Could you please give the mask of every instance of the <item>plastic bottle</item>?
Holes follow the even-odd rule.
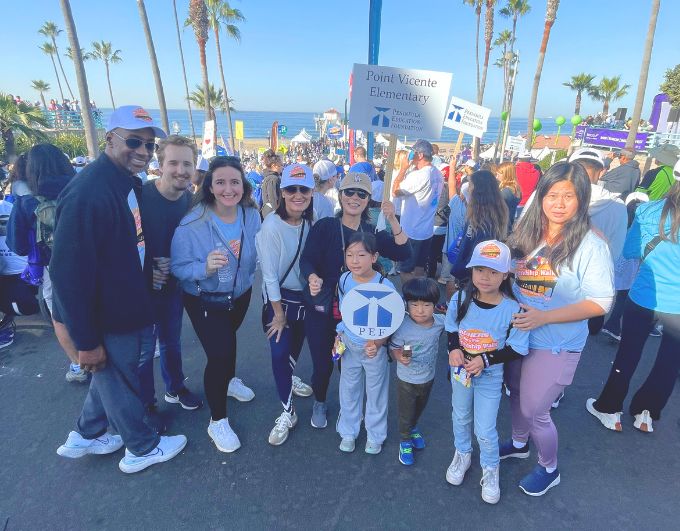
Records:
[[[228,264],[221,268],[217,271],[218,277],[220,284],[229,282],[234,279]],[[218,242],[216,248],[217,252],[218,251],[228,258],[229,254],[225,246],[222,242]]]

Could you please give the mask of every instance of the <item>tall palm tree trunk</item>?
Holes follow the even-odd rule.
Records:
[[[64,100],[64,96],[62,87],[55,60],[54,59],[54,55],[50,54],[51,61],[52,61],[59,90],[62,103]]]
[[[206,120],[210,119],[211,115],[211,107],[208,76],[206,54],[206,40],[199,41],[199,55],[201,68],[202,80],[204,95],[204,109]]]
[[[182,45],[176,6],[176,0],[173,0],[173,7],[176,26],[177,38],[179,47],[185,91],[186,98],[188,109],[190,127],[193,139],[196,136],[195,131],[191,106],[191,103],[189,99],[189,91],[187,78]]]
[[[609,100],[607,99],[605,99],[603,103],[603,111],[602,111],[605,117],[609,114]]]
[[[481,2],[476,9],[476,34],[475,49],[476,69],[477,95],[479,101],[480,87],[480,72],[479,49],[480,26],[481,22]],[[482,0],[477,0],[480,2]]]
[[[166,134],[170,132],[168,121],[167,109],[163,86],[152,36],[145,7],[144,0],[137,0],[138,8],[144,31],[149,55],[152,67],[159,107],[162,127]]]
[[[231,152],[235,154],[234,141],[234,136],[228,94],[224,73],[222,59],[221,48],[218,29],[216,28],[214,32],[215,34],[215,39],[219,71],[220,73],[225,105],[228,129],[229,133],[229,141]]]
[[[483,101],[487,76],[490,55],[492,38],[493,38],[494,16],[494,0],[487,0],[486,5],[485,36],[485,52],[484,61],[482,69],[482,75],[479,93],[478,104],[481,105]]]
[[[576,97],[574,114],[576,115],[580,114],[580,111],[582,99],[582,91],[578,90],[577,93]]]
[[[82,54],[71,9],[69,0],[60,0],[61,7],[65,21],[65,26],[70,45],[74,55],[74,63],[81,104],[83,123],[88,151],[88,156],[95,157],[99,154],[97,135],[92,114],[92,110],[89,104],[90,100],[89,92]]]
[[[536,101],[546,52],[552,26],[554,25],[556,12],[559,6],[559,0],[547,0],[546,18],[545,22],[543,35],[541,43],[536,71],[534,79],[528,114],[527,145],[527,149],[531,149],[533,136],[533,122],[535,115]]]
[[[45,97],[43,92],[41,90],[40,92],[40,96],[43,106],[44,110],[47,110],[47,106]]]
[[[652,10],[650,16],[649,26],[645,42],[643,57],[638,84],[636,98],[628,136],[626,142],[626,149],[632,150],[634,147],[639,125],[648,77],[649,67],[653,45],[656,25],[660,4],[660,0],[652,0]]]
[[[110,73],[109,66],[108,62],[105,62],[106,78],[107,78],[108,88],[112,105],[113,109],[115,110],[116,108],[113,96],[112,88],[110,80]]]
[[[57,51],[56,54],[60,69],[72,101],[76,99],[75,98],[72,91],[66,75],[59,55],[56,40],[54,36],[52,36],[52,42],[54,47]]]

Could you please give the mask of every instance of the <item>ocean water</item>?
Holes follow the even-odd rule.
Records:
[[[283,138],[291,138],[300,132],[303,128],[314,138],[318,138],[314,120],[315,115],[321,115],[323,111],[317,113],[301,112],[242,111],[232,112],[232,120],[240,120],[244,122],[244,138],[264,138],[268,137],[273,122],[278,121],[280,125],[286,125],[288,130],[287,135]],[[168,118],[171,129],[173,122],[178,122],[180,129],[180,134],[191,134],[187,109],[168,109]],[[486,132],[483,138],[483,143],[491,143],[496,141],[499,127],[502,123],[499,117],[490,117]],[[526,134],[527,126],[527,118],[511,118],[510,135]],[[204,110],[192,110],[194,124],[197,136],[202,136],[203,132]],[[217,131],[227,142],[228,136],[226,115],[221,111],[217,115]],[[543,127],[539,133],[549,135],[556,134],[557,128],[554,118],[541,118]],[[446,128],[442,128],[442,137],[427,139],[433,141],[456,142],[459,132]],[[155,120],[160,124],[160,112],[156,109],[147,109]],[[570,134],[572,126],[565,124],[561,129],[561,134]],[[105,124],[113,109],[102,109]],[[467,135],[463,138],[465,143],[470,143],[473,139]],[[417,138],[407,137],[407,141],[413,141]]]

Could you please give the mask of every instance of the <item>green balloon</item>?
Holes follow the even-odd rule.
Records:
[[[542,129],[542,125],[541,121],[537,118],[535,118],[533,122],[533,131],[536,132],[540,131]]]
[[[572,125],[576,126],[580,124],[583,120],[581,116],[577,114],[573,116],[572,115],[571,121]]]
[[[566,123],[566,119],[564,116],[560,115],[555,119],[555,121],[556,125],[561,126],[565,124]]]
[[[506,121],[508,117],[508,112],[506,111],[502,111],[501,116],[502,121]]]

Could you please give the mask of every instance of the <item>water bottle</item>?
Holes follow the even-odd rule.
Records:
[[[228,264],[217,270],[219,271],[217,273],[220,284],[229,282],[233,280],[233,276],[230,269]],[[229,256],[228,252],[225,246],[222,242],[217,243],[216,250],[228,258]]]

